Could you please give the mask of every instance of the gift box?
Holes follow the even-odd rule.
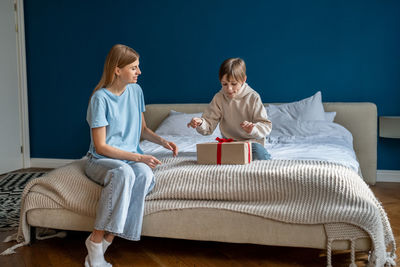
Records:
[[[217,138],[218,142],[202,143],[196,145],[197,149],[197,160],[198,164],[218,164],[216,165],[225,164],[246,164],[252,162],[252,157],[251,142],[239,141],[234,141],[231,139],[227,139]]]

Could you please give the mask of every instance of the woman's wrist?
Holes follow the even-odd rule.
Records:
[[[141,162],[143,161],[143,155],[138,153],[131,153],[133,154],[133,158],[132,161]]]
[[[160,143],[163,147],[167,142],[167,141],[161,137],[160,138]]]

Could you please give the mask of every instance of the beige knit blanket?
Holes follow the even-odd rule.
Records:
[[[305,161],[281,160],[255,161],[247,165],[197,165],[195,156],[159,158],[164,163],[155,169],[156,186],[146,199],[145,215],[166,210],[200,207],[225,209],[255,215],[288,223],[309,224],[320,224],[345,223],[357,226],[368,233],[373,243],[372,260],[371,264],[378,266],[394,262],[395,252],[395,241],[386,213],[367,185],[357,173],[343,165],[319,161]],[[90,181],[83,173],[84,159],[53,171],[42,177],[31,181],[24,190],[22,197],[20,225],[18,235],[19,241],[29,242],[30,237],[29,228],[26,221],[26,214],[28,210],[36,208],[63,208],[85,215],[94,217],[97,203],[101,190],[100,186]],[[390,245],[392,249],[388,254],[386,250]],[[328,236],[328,240],[335,239]]]

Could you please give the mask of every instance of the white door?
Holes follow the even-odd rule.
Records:
[[[17,51],[17,38],[14,5],[14,0],[0,0],[0,174],[10,171],[23,168],[23,155],[21,149],[22,144],[21,115],[19,99],[18,76],[18,71],[17,64],[18,60]]]

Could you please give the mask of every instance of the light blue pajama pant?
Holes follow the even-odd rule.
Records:
[[[140,162],[125,162],[120,160],[107,158],[98,159],[88,154],[88,159],[85,170],[86,174],[90,179],[103,187],[98,204],[94,228],[97,230],[103,230],[111,233],[117,236],[130,240],[139,240],[141,235],[144,207],[145,196],[151,191],[154,186],[154,174],[149,166]]]

